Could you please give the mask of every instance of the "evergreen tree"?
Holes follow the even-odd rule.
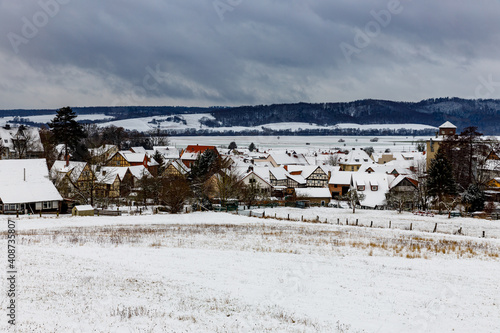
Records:
[[[438,198],[438,204],[440,204],[446,196],[452,196],[457,194],[455,179],[454,180],[452,167],[443,150],[439,149],[435,157],[432,161],[428,171],[427,186],[429,195]]]
[[[53,136],[57,143],[63,143],[65,146],[65,155],[68,156],[68,150],[76,151],[79,141],[87,136],[84,130],[82,125],[78,123],[75,119],[77,116],[75,112],[69,107],[65,107],[60,109],[53,120],[48,124],[53,134]]]
[[[229,144],[228,149],[233,150],[231,149],[236,149],[237,147],[236,143],[233,141]]]
[[[191,168],[190,177],[192,181],[197,182],[203,182],[207,180],[212,175],[220,170],[221,164],[220,157],[215,151],[211,149],[207,149],[201,154],[197,158],[193,164]]]
[[[249,146],[248,148],[250,152],[253,152],[256,148],[255,144],[252,142]]]
[[[483,191],[475,184],[471,184],[463,194],[462,198],[462,202],[465,206],[467,212],[481,211],[484,209],[485,201],[485,196]]]

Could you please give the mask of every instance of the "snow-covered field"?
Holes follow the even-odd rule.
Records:
[[[366,136],[267,136],[173,136],[169,138],[172,144],[178,147],[185,147],[191,144],[206,144],[226,148],[230,142],[234,141],[238,147],[245,148],[249,146],[252,142],[261,150],[272,148],[279,148],[301,152],[306,149],[317,151],[319,149],[331,150],[336,148],[343,149],[374,147],[376,152],[383,152],[388,148],[392,152],[411,151],[415,151],[418,140],[428,140],[429,136],[379,136],[377,142],[370,141],[374,137]],[[340,138],[346,142],[339,142]]]
[[[260,219],[222,213],[197,213],[177,215],[160,215],[109,217],[22,217],[17,220],[18,307],[16,332],[473,332],[496,332],[500,331],[499,238],[476,238],[471,230],[465,236],[438,233],[448,220],[442,217],[426,217],[388,212],[358,211],[353,215],[347,210],[320,208],[303,210],[283,208],[265,211],[266,215],[311,219],[328,218],[333,224],[292,222],[270,218]],[[437,233],[404,230],[336,225],[336,218],[383,223],[390,219],[395,226],[403,226],[410,221],[424,230],[435,222],[441,223]],[[497,233],[499,222],[456,218],[450,231],[459,225],[486,230],[487,236]],[[1,306],[5,312],[7,281],[3,275]],[[3,228],[0,247],[6,253],[6,227]],[[0,332],[8,331],[6,315],[0,322]],[[7,217],[0,217],[3,226]]]

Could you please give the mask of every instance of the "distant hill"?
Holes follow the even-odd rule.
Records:
[[[200,126],[206,130],[211,128],[246,127],[254,127],[268,124],[288,122],[312,124],[324,127],[347,123],[352,123],[365,125],[374,124],[422,124],[436,127],[447,121],[454,123],[460,131],[467,126],[477,126],[479,130],[488,135],[500,135],[500,100],[471,100],[456,98],[440,98],[424,100],[419,102],[399,102],[369,99],[343,103],[303,103],[264,105],[232,107],[215,107],[205,108],[201,107],[143,106],[111,107],[72,107],[80,115],[87,115],[98,114],[104,116],[98,117],[89,117],[85,122],[103,123],[112,120],[122,120],[160,116],[195,114],[209,114],[211,117],[203,117],[199,119]],[[56,110],[0,110],[0,117],[7,119],[12,123],[22,122],[35,125],[46,121],[47,117],[33,117],[45,115],[55,115]],[[308,134],[332,134],[327,131]],[[16,120],[8,118],[16,116]],[[191,135],[198,132],[191,131]]]

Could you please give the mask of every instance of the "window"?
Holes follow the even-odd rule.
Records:
[[[378,191],[378,185],[372,185],[371,188],[372,191]]]
[[[364,191],[365,190],[365,186],[363,185],[358,185],[357,187],[357,191]]]
[[[43,209],[47,209],[51,208],[51,202],[43,202]]]

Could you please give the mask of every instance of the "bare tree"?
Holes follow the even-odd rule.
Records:
[[[19,159],[23,159],[27,158],[30,152],[37,150],[39,142],[37,136],[34,132],[35,129],[25,127],[25,126],[21,125],[18,130],[16,134],[12,138],[12,140],[15,158]]]
[[[242,182],[242,178],[241,174],[229,169],[222,169],[220,173],[216,177],[215,190],[220,200],[224,203],[229,199],[233,198],[237,198],[241,196],[243,188]]]
[[[339,165],[338,164],[339,157],[338,154],[330,154],[326,161],[326,165],[335,166]]]
[[[162,181],[163,187],[162,191],[161,200],[167,207],[168,211],[173,214],[181,212],[187,200],[191,194],[191,190],[185,178],[181,176],[167,176]]]
[[[355,212],[355,208],[357,204],[358,204],[365,199],[365,195],[363,193],[359,193],[355,188],[351,188],[343,197],[342,195],[343,200],[348,201],[350,204],[353,210],[353,215]]]

